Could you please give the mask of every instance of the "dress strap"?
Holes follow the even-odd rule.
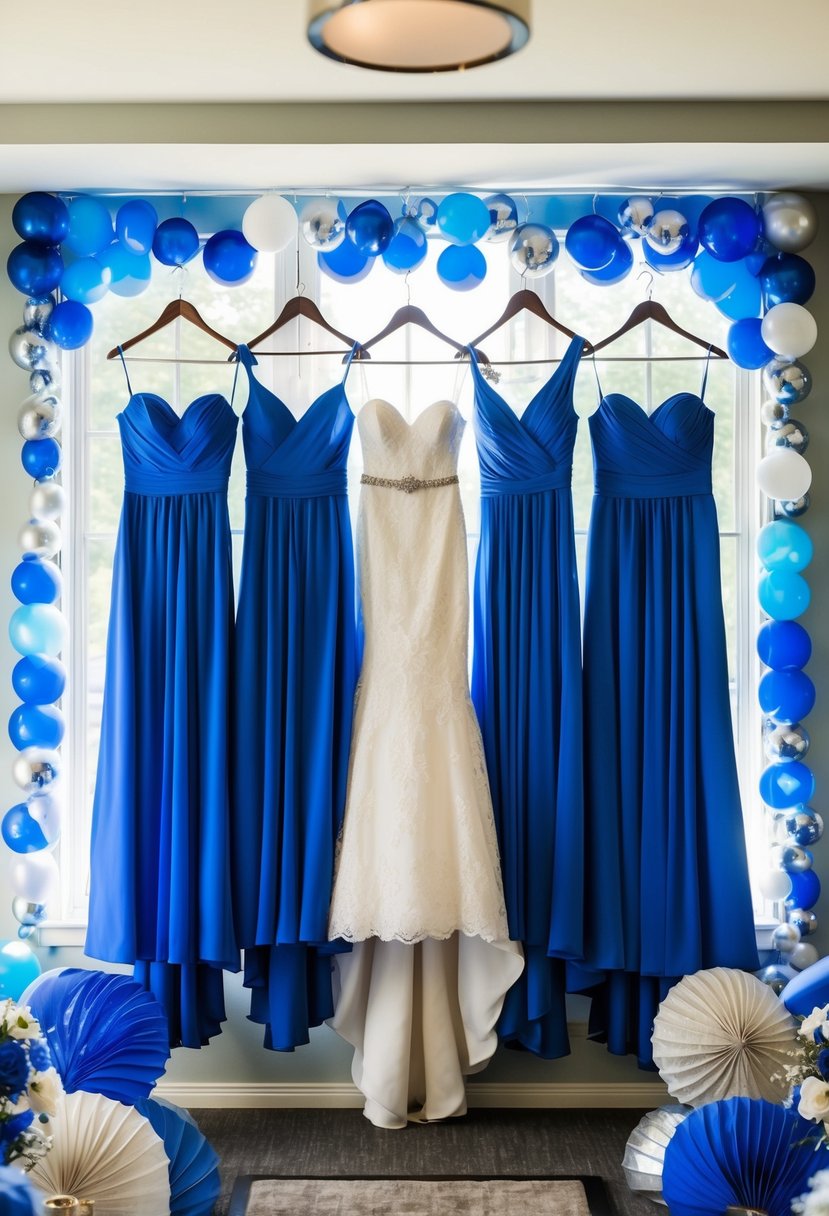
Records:
[[[594,349],[591,357],[597,384],[599,396],[599,402],[601,403],[604,396],[599,376],[595,351]]]
[[[130,397],[133,395],[127,367],[122,346],[119,344],[116,349],[121,360],[125,375],[128,392]]]
[[[351,365],[357,352],[362,349],[359,342],[355,340],[345,360],[345,367],[342,379],[343,388],[345,386]]]
[[[707,354],[702,380],[700,392],[700,400],[704,402],[704,399],[709,371],[712,348],[711,344],[709,344]]]

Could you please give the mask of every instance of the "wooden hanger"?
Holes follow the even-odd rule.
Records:
[[[217,331],[207,324],[193,304],[179,297],[167,304],[158,319],[145,330],[121,343],[120,350],[125,351],[149,337],[177,319],[186,320],[232,350],[236,350],[237,344]],[[119,357],[119,347],[115,347],[105,356],[109,360]]]
[[[550,313],[537,293],[528,289],[521,289],[512,295],[500,317],[470,344],[475,347],[521,312],[526,311],[535,315],[572,340],[577,336],[574,331],[565,326]],[[582,354],[590,354],[594,348],[586,339]]]
[[[702,338],[680,327],[671,317],[663,305],[650,299],[636,305],[622,326],[613,333],[594,345],[594,351],[598,352],[646,321],[650,320],[662,325],[671,331],[709,351],[712,358],[728,359],[729,357],[725,351]]]
[[[247,343],[248,348],[252,350],[273,334],[297,318],[303,317],[314,323],[350,348],[355,345],[355,340],[339,331],[327,321],[314,301],[300,293],[287,301],[276,320],[260,334]],[[280,355],[284,354],[299,355],[315,355],[342,352],[313,351],[264,351],[259,353],[266,355]]]
[[[409,303],[396,311],[383,329],[367,341],[360,344],[355,354],[355,359],[365,358],[370,349],[393,333],[410,324],[419,327],[450,346],[461,356],[467,355],[466,347],[437,328],[424,311],[418,307]],[[489,361],[482,351],[475,350],[478,361],[488,365]]]

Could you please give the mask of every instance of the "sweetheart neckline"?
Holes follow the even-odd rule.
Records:
[[[659,403],[649,415],[638,401],[627,394],[620,392],[603,393],[598,406],[592,417],[599,413],[604,405],[610,398],[617,397],[631,405],[636,413],[640,414],[648,423],[654,420],[664,407],[679,398],[688,397],[697,402],[711,417],[715,417],[714,412],[707,406],[702,397],[692,391],[682,390],[669,396]]]
[[[447,405],[454,413],[463,418],[455,402],[448,399],[439,399],[430,403],[409,422],[402,413],[394,404],[383,398],[372,397],[365,402],[358,417],[363,414],[368,406],[372,404],[384,406],[399,420],[408,431],[414,431],[421,419],[434,408],[440,405]]]

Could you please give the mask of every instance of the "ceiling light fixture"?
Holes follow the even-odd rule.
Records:
[[[524,46],[529,37],[529,0],[311,0],[308,36],[313,47],[321,53],[340,62],[376,70],[404,73],[457,71],[496,61],[512,54]]]

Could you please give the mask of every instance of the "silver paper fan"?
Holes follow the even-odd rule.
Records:
[[[696,1107],[735,1095],[780,1102],[787,1088],[782,1075],[796,1044],[796,1024],[771,989],[752,974],[733,969],[715,968],[687,976],[674,986],[660,1006],[655,1020],[652,1038],[654,1061],[673,1099]]]
[[[640,1193],[657,1203],[664,1205],[662,1194],[662,1173],[665,1151],[678,1125],[690,1112],[692,1107],[683,1105],[666,1105],[646,1114],[640,1121],[628,1139],[622,1164],[628,1187],[633,1193]]]

